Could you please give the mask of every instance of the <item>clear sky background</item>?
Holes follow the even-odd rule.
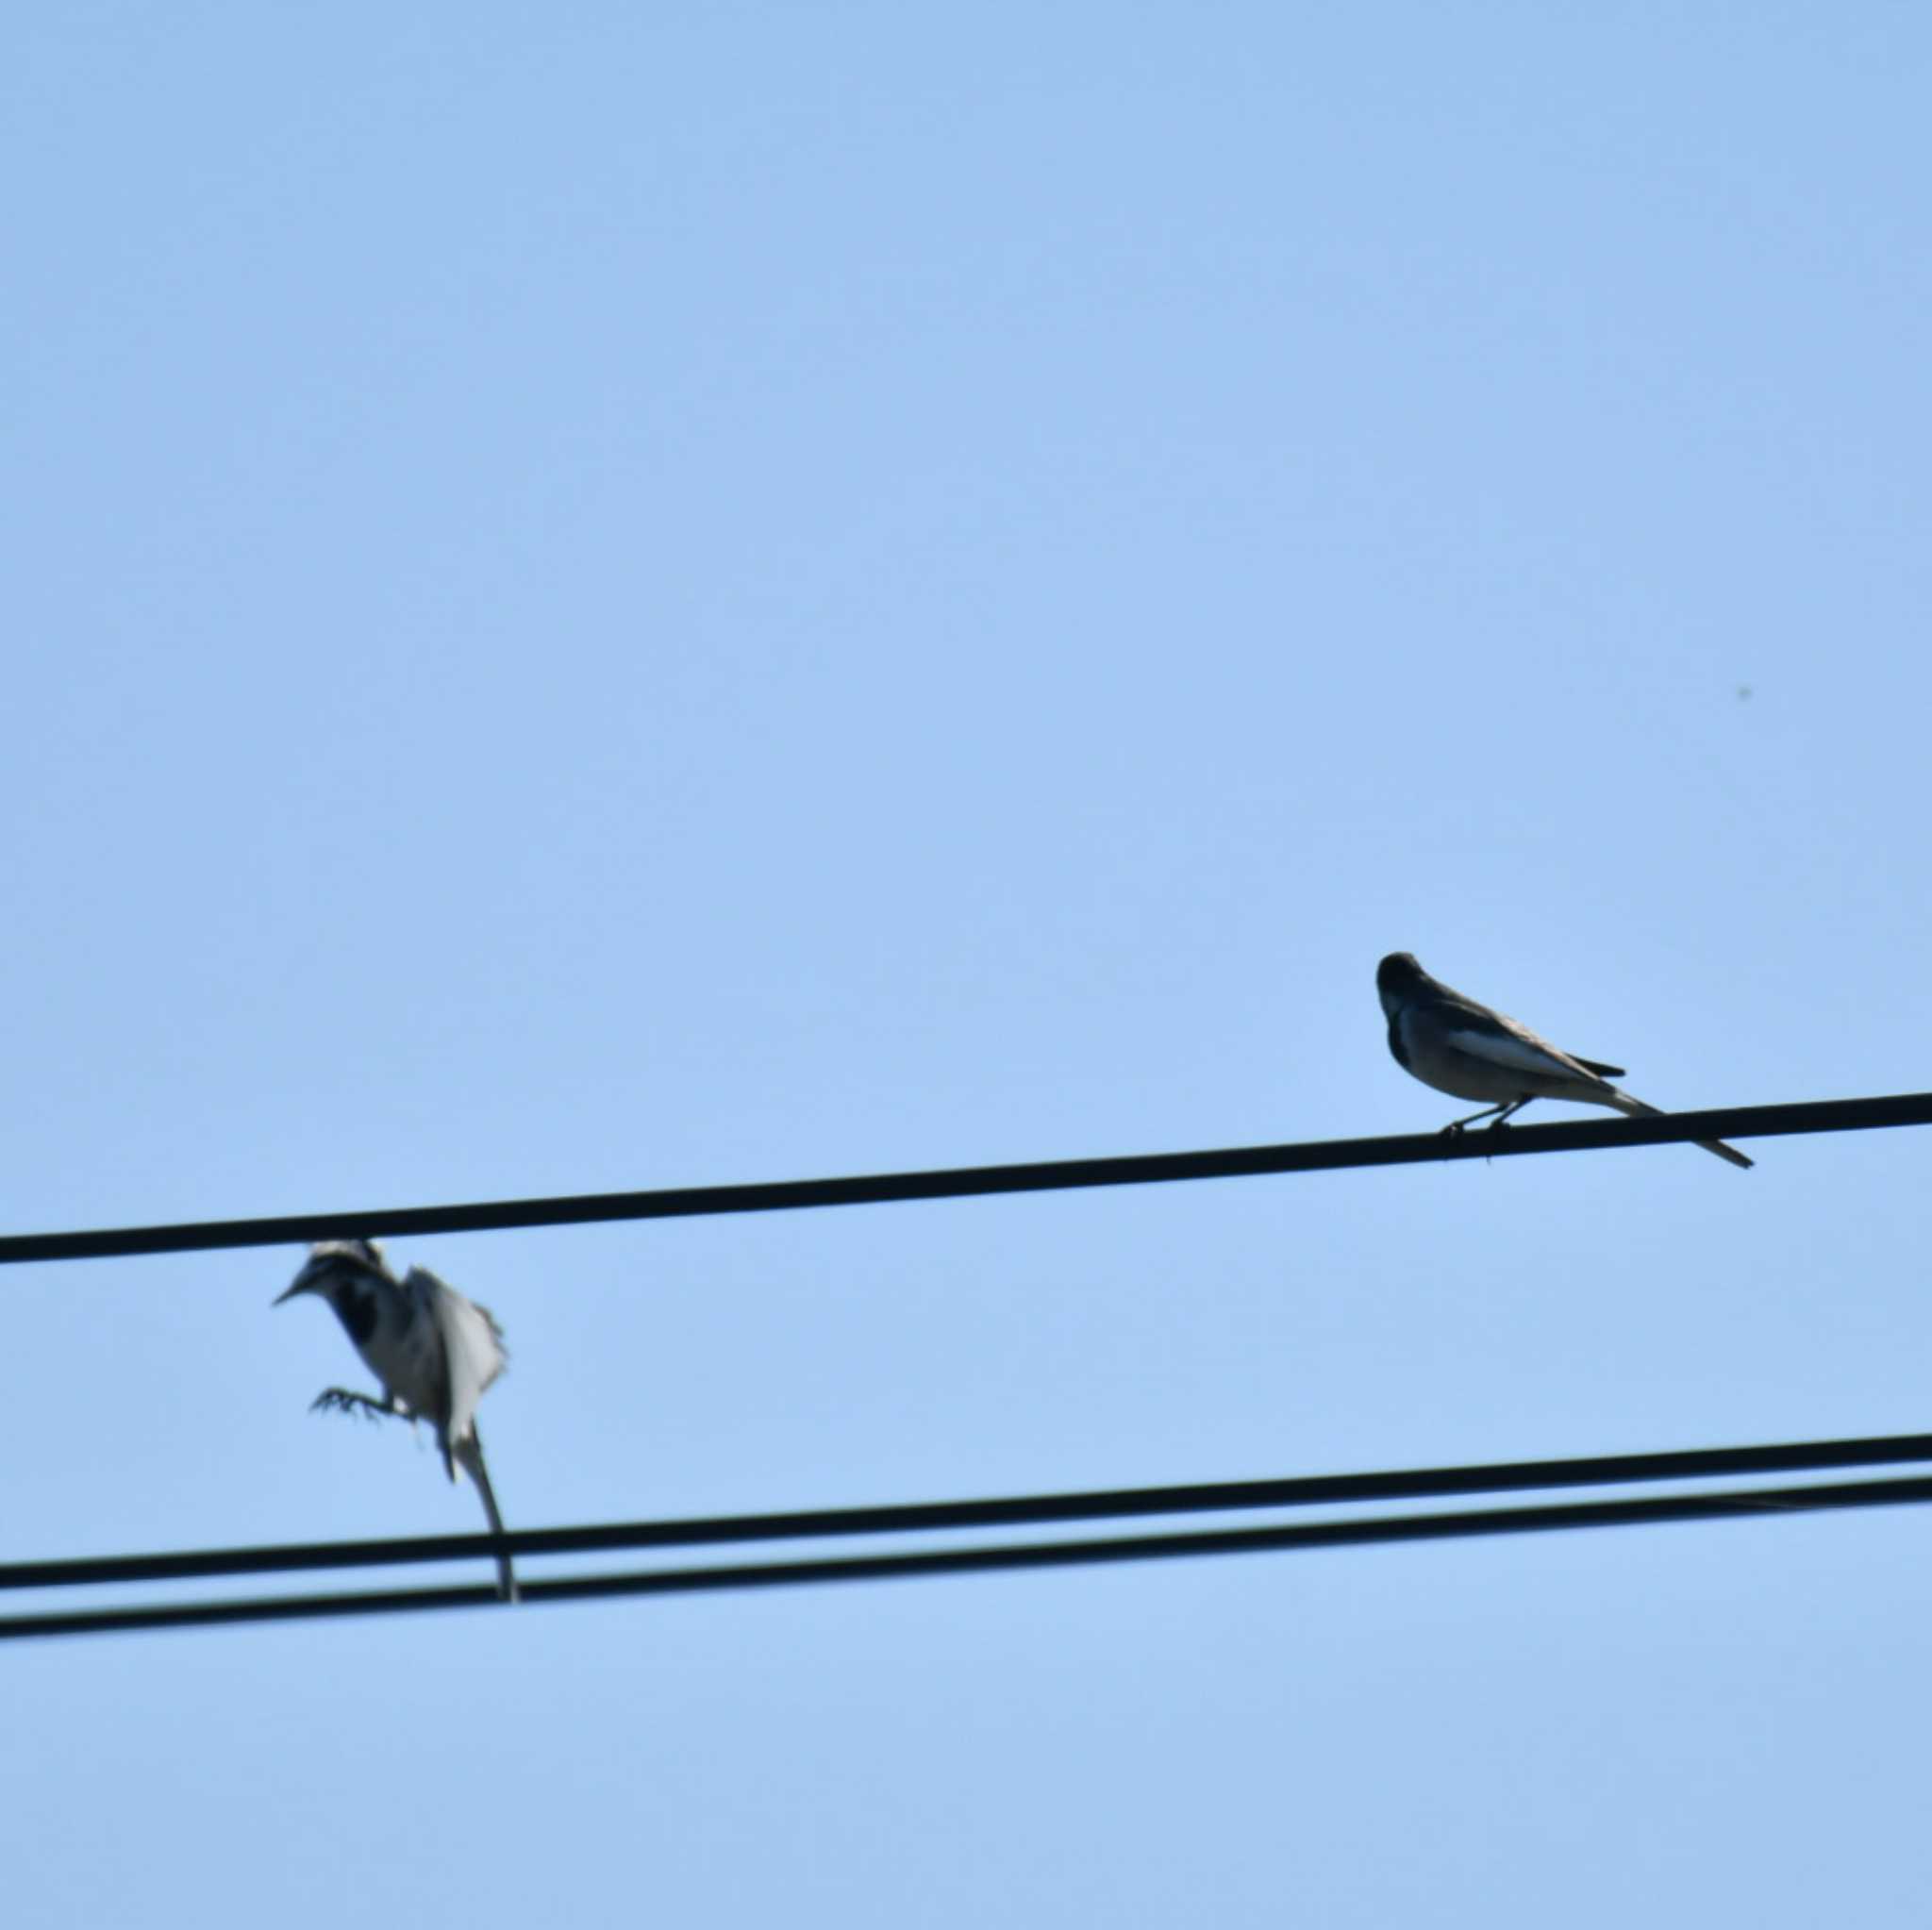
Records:
[[[0,45],[0,158],[9,206],[1,517],[7,622],[0,1227],[19,1231],[1428,1130],[1457,1110],[1388,1059],[1373,972],[1396,947],[1674,1106],[1825,1098],[1932,1087],[1926,943],[1928,19],[1907,6],[367,6],[17,8]],[[1906,1511],[1115,1570],[20,1645],[2,1654],[0,1861],[12,1924],[702,1923],[1924,1924],[1930,1517]],[[1748,1175],[1686,1147],[1014,1200],[395,1242],[496,1310],[514,1356],[482,1424],[512,1526],[1920,1430],[1932,1419],[1922,1132],[1760,1142]],[[304,1410],[360,1367],[322,1306],[272,1309],[295,1249],[10,1270],[0,1405],[8,1557],[476,1529],[425,1442]]]

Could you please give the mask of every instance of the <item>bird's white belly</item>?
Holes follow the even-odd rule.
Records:
[[[1412,1075],[1437,1090],[1457,1098],[1500,1104],[1562,1090],[1567,1081],[1560,1076],[1555,1080],[1532,1068],[1463,1048],[1454,1034],[1446,1036],[1441,1026],[1424,1018],[1403,1023],[1403,1040]]]

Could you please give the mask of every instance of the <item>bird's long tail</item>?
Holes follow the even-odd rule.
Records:
[[[479,1437],[474,1431],[462,1440],[452,1444],[450,1454],[468,1472],[481,1498],[491,1533],[500,1538],[506,1532],[484,1461]],[[520,1600],[508,1552],[499,1550],[497,1557],[500,1596],[506,1603],[515,1604]]]
[[[1631,1116],[1659,1116],[1663,1110],[1638,1100],[1613,1087],[1603,1102]],[[1701,1141],[1692,1143],[1741,1169],[1751,1169],[1755,1163],[1752,1159],[1724,1142],[1716,1140]]]

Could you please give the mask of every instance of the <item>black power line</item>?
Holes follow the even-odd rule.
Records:
[[[1028,1571],[1247,1553],[1285,1552],[1805,1512],[1832,1511],[1932,1502],[1932,1477],[1910,1478],[1391,1517],[1182,1534],[924,1551],[910,1554],[642,1572],[520,1583],[524,1605],[627,1596],[669,1595],[994,1572]],[[109,1608],[0,1618],[0,1640],[90,1633],[123,1632],[502,1606],[493,1586],[478,1586]]]
[[[491,1558],[499,1549],[518,1558],[631,1550],[909,1533],[935,1533],[1166,1515],[1396,1502],[1465,1495],[1784,1473],[1932,1462],[1932,1435],[1913,1435],[1479,1464],[1424,1469],[1066,1492],[920,1504],[900,1504],[512,1531],[502,1538],[467,1534],[0,1563],[0,1590],[90,1586]]]
[[[818,1179],[255,1218],[125,1228],[0,1237],[0,1265],[298,1243],[332,1239],[421,1235],[771,1211],[1324,1171],[1690,1141],[1820,1133],[1932,1123],[1932,1092],[1485,1129],[1448,1137],[1441,1133],[1155,1155],[1052,1161]]]

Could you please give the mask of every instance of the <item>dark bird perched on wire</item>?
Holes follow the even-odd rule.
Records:
[[[1442,1130],[1453,1133],[1492,1114],[1497,1127],[1534,1098],[1542,1097],[1601,1105],[1629,1116],[1655,1115],[1660,1111],[1609,1084],[1624,1069],[1566,1055],[1519,1023],[1435,980],[1409,953],[1384,957],[1377,971],[1378,994],[1389,1021],[1389,1049],[1405,1071],[1434,1089],[1462,1099],[1491,1102],[1484,1110],[1452,1123]],[[1741,1169],[1755,1163],[1730,1145],[1714,1140],[1692,1142]]]
[[[327,1300],[362,1358],[383,1386],[383,1399],[334,1387],[324,1390],[311,1406],[426,1421],[434,1427],[449,1478],[460,1463],[478,1489],[491,1532],[500,1537],[505,1530],[486,1468],[474,1414],[481,1395],[503,1372],[508,1358],[495,1318],[424,1268],[412,1267],[399,1281],[375,1241],[350,1240],[321,1242],[275,1306],[302,1293],[313,1292]],[[516,1602],[518,1593],[508,1554],[498,1554],[500,1591],[505,1601]]]

